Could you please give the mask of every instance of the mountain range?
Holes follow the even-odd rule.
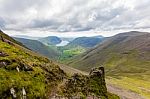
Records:
[[[47,57],[51,59],[59,60],[63,61],[61,60],[66,60],[71,58],[84,52],[90,48],[93,48],[91,47],[95,46],[104,40],[104,37],[100,36],[90,37],[79,37],[74,39],[72,38],[63,38],[62,36],[62,38],[54,36],[52,36],[41,38],[36,40],[28,39],[24,38],[26,36],[23,36],[23,38],[18,38],[19,37],[14,37],[14,39],[20,42],[24,45],[30,49]],[[67,41],[68,44],[63,46],[62,42],[63,43],[66,43],[63,41]],[[29,37],[27,38],[32,38],[30,37]]]

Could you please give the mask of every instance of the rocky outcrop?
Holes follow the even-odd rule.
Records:
[[[9,60],[5,59],[1,60],[0,61],[0,68],[5,67],[8,65],[12,64],[11,63]]]
[[[80,97],[84,98],[91,97],[95,97],[95,99],[98,98],[107,99],[107,90],[105,82],[105,78],[104,69],[103,67],[100,67],[92,69],[89,75],[75,74],[69,79],[66,81],[62,88],[62,94],[66,97]]]
[[[7,43],[11,45],[13,45],[15,44],[11,41],[7,39],[5,39],[1,34],[0,39],[1,41]]]
[[[104,99],[107,99],[107,90],[105,80],[105,76],[104,67],[99,67],[92,69],[89,75],[88,85],[90,89],[89,92],[92,94],[94,94],[99,97],[104,97]]]

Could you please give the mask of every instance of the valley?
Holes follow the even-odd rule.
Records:
[[[63,70],[68,71],[69,71],[68,74],[73,75],[71,74],[78,73],[79,73],[87,75],[86,71],[87,73],[92,68],[98,66],[104,66],[106,70],[106,81],[108,85],[108,89],[121,97],[130,96],[126,99],[132,99],[131,96],[132,98],[135,94],[137,97],[137,99],[147,99],[149,98],[150,82],[148,78],[150,77],[149,70],[150,62],[149,55],[150,57],[149,49],[150,37],[149,33],[145,32],[131,31],[132,32],[121,33],[117,35],[107,38],[102,37],[98,38],[92,37],[91,38],[87,37],[83,37],[69,40],[67,45],[63,46],[58,46],[57,48],[54,44],[53,46],[53,50],[55,47],[55,51],[60,53],[59,54],[59,58],[55,59],[56,60],[60,63],[64,63],[60,65],[60,66]],[[89,45],[93,43],[93,46]],[[67,66],[63,65],[64,64],[68,65]],[[79,71],[82,70],[83,72]],[[98,41],[99,43],[96,42]],[[53,45],[48,45],[51,46]],[[75,69],[72,68],[77,68]]]
[[[64,63],[68,60],[69,60],[75,56],[79,55],[79,54],[83,53],[89,49],[95,46],[99,43],[103,41],[104,39],[105,38],[101,36],[93,37],[85,37],[71,38],[67,38],[61,37],[61,38],[54,36],[47,36],[49,37],[45,37],[37,39],[36,40],[32,37],[28,37],[28,40],[26,36],[25,38],[13,37],[13,38],[29,48],[34,51],[47,57],[51,59],[57,60]]]

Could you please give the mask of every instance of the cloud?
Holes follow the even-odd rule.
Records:
[[[26,30],[33,29],[37,30],[37,29],[41,30],[50,31],[64,32],[89,31],[93,30],[98,31],[96,30],[103,31],[108,31],[124,29],[137,29],[150,28],[150,8],[150,4],[149,0],[144,0],[140,1],[134,0],[0,0],[0,27],[5,30]]]

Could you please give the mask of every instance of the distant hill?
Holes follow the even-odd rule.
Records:
[[[47,37],[38,39],[39,41],[47,45],[56,45],[60,43],[61,43],[62,40],[58,37],[56,36],[49,36]]]
[[[74,40],[76,38],[68,37],[62,37],[60,38],[64,41],[66,41],[70,42]]]
[[[68,46],[80,46],[86,48],[94,47],[94,46],[103,41],[104,37],[98,37],[100,36],[96,37],[80,37],[76,38],[67,45]]]
[[[53,59],[57,59],[60,53],[58,52],[57,48],[56,48],[53,46],[47,46],[40,42],[41,41],[27,39],[21,38],[13,38],[16,40],[20,42],[27,47],[32,50],[43,55],[48,57],[49,58]]]

